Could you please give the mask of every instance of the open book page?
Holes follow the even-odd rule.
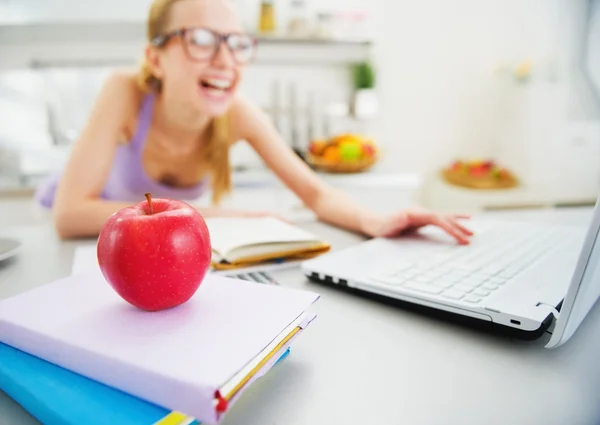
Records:
[[[284,251],[309,249],[322,243],[319,237],[296,226],[271,217],[257,218],[242,218],[218,217],[216,218],[207,218],[206,222],[210,232],[213,249],[213,261],[224,259],[231,261],[244,257]]]

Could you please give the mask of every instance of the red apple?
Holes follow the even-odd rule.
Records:
[[[483,166],[488,170],[492,169],[495,165],[495,162],[492,160],[488,160],[483,163]]]
[[[473,167],[470,170],[470,174],[473,176],[481,177],[485,175],[487,173],[487,169],[483,166],[481,165],[477,165],[479,166]]]
[[[361,149],[362,151],[362,153],[365,157],[370,158],[374,156],[376,152],[374,146],[370,144],[365,144],[367,143],[363,144]]]
[[[132,206],[124,208],[112,215],[104,224],[99,235],[97,250],[98,263],[105,278],[115,291],[127,302],[143,310],[150,311],[158,311],[174,307],[186,302],[195,294],[202,282],[210,266],[212,251],[209,231],[203,218],[193,207],[181,201],[166,199],[152,199],[150,194],[146,194],[147,200]]]

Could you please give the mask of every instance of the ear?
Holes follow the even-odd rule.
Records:
[[[156,78],[160,79],[163,75],[163,71],[161,67],[160,61],[160,57],[159,53],[155,47],[148,45],[145,50],[145,56],[146,62],[151,72]]]

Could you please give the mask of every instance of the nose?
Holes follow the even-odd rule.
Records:
[[[236,63],[234,59],[233,55],[230,49],[224,40],[217,46],[217,51],[213,59],[213,64],[220,67],[225,68],[233,67]]]

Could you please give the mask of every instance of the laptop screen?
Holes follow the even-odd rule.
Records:
[[[591,222],[581,250],[573,276],[551,339],[545,347],[554,349],[568,341],[579,327],[600,296],[600,197],[596,204]]]

